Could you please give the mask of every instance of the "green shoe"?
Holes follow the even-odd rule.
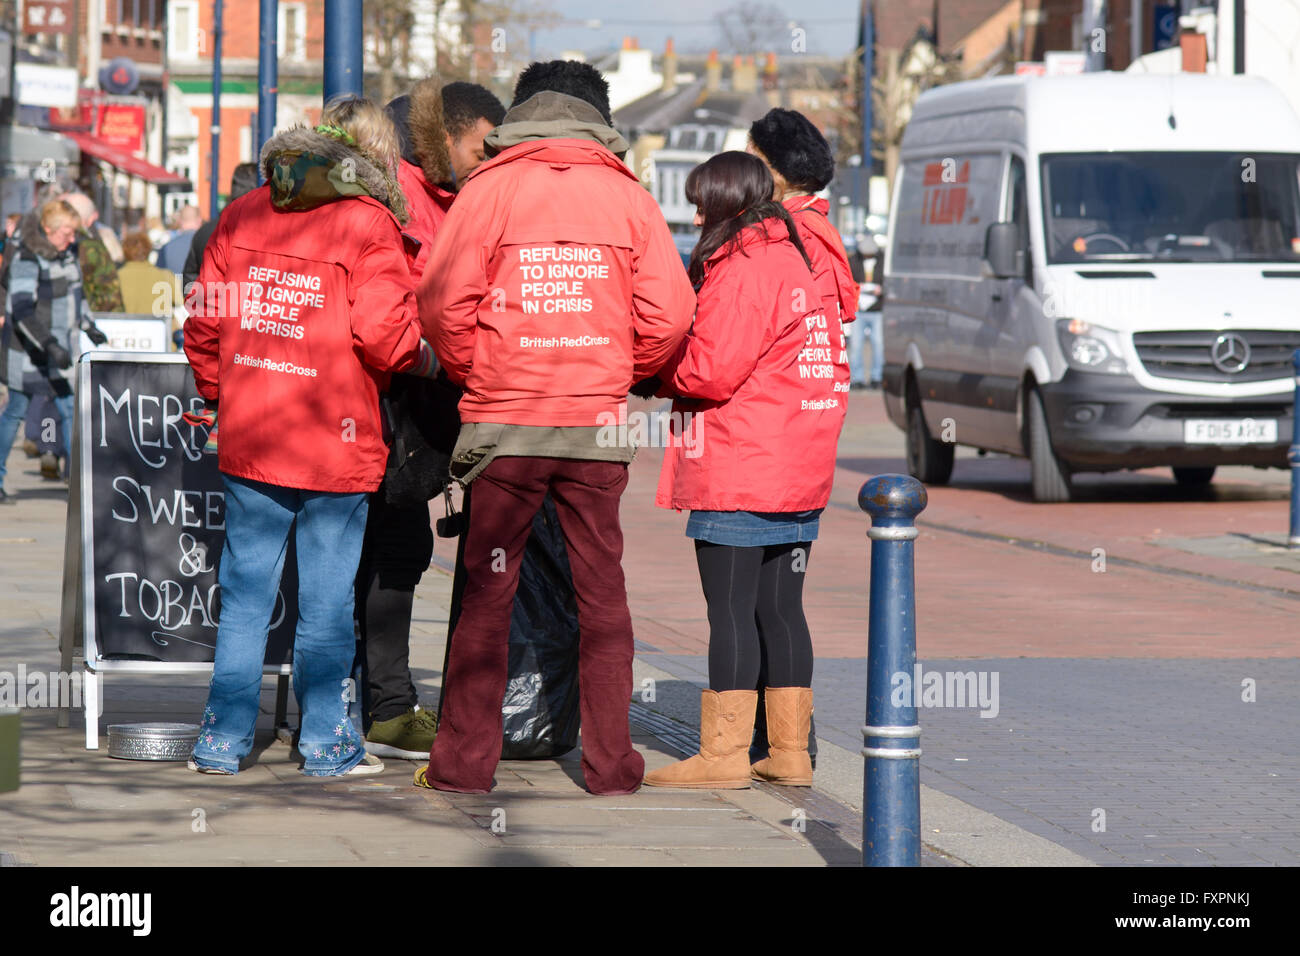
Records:
[[[385,721],[375,721],[364,739],[367,752],[380,756],[416,760],[427,760],[436,734],[436,719],[432,713],[417,707],[406,713]]]

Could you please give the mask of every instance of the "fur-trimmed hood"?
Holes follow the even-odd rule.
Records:
[[[370,196],[388,207],[400,224],[405,225],[409,218],[405,198],[394,176],[377,161],[359,149],[309,127],[295,126],[271,138],[262,148],[260,164],[271,191],[272,204],[278,209],[298,211],[312,209],[329,202],[356,196]]]
[[[454,178],[448,149],[442,102],[441,82],[434,78],[429,78],[417,84],[409,95],[409,133],[414,153],[427,181],[434,186],[451,183]]]
[[[21,245],[33,253],[46,260],[54,260],[60,258],[66,252],[61,252],[53,246],[42,227],[38,208],[27,213],[20,222],[17,229]]]

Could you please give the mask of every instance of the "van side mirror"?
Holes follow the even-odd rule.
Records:
[[[998,278],[1018,278],[1025,275],[1024,254],[1019,230],[1015,222],[1001,222],[989,225],[986,233],[984,257],[988,262],[994,276]]]

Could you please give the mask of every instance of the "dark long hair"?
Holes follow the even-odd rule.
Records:
[[[791,216],[780,203],[773,201],[774,181],[765,164],[755,156],[740,151],[727,151],[714,156],[694,168],[687,177],[685,191],[687,200],[697,207],[704,219],[701,236],[692,253],[688,269],[689,277],[698,290],[703,281],[705,261],[721,247],[739,247],[739,237],[744,229],[769,218],[779,218],[786,226],[788,237],[811,270],[810,261]]]

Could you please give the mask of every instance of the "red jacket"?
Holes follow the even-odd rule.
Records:
[[[847,350],[847,339],[841,324],[854,321],[857,314],[859,287],[854,280],[841,237],[828,220],[829,201],[815,197],[801,196],[788,198],[782,203],[790,213],[809,258],[816,283],[821,292],[825,313],[834,333],[831,337],[836,344],[836,393],[846,395],[850,389],[851,375]]]
[[[674,364],[661,374],[675,394],[698,402],[675,400],[673,414],[693,417],[666,451],[656,501],[662,507],[697,510],[791,512],[824,507],[829,502],[838,440],[846,412],[846,397],[836,389],[837,322],[825,316],[812,275],[778,219],[769,219],[742,232],[741,249],[724,256],[725,246],[708,259],[693,329]]]
[[[853,278],[846,251],[838,232],[828,221],[829,201],[805,195],[784,199],[783,204],[794,220],[801,240],[810,259],[815,280],[827,303],[828,315],[835,315],[837,305],[842,322],[851,322],[856,318],[858,302],[858,285]]]
[[[398,180],[407,202],[409,220],[402,231],[420,243],[413,265],[413,273],[418,281],[426,266],[434,237],[454,199],[456,194],[434,184],[430,184],[421,169],[403,159],[399,163]]]
[[[219,468],[225,473],[282,487],[331,492],[370,492],[379,488],[387,456],[380,425],[378,394],[390,371],[401,371],[415,364],[420,334],[410,276],[396,219],[384,205],[368,197],[343,198],[302,212],[273,209],[268,185],[235,200],[224,210],[205,251],[199,281],[204,300],[185,323],[185,346],[201,396],[219,403]]]
[[[584,139],[540,139],[511,146],[473,172],[438,231],[418,295],[423,328],[449,378],[466,389],[460,404],[462,421],[555,426],[597,426],[602,412],[618,413],[633,382],[656,373],[675,351],[691,322],[695,298],[659,208],[630,170],[605,147]]]

